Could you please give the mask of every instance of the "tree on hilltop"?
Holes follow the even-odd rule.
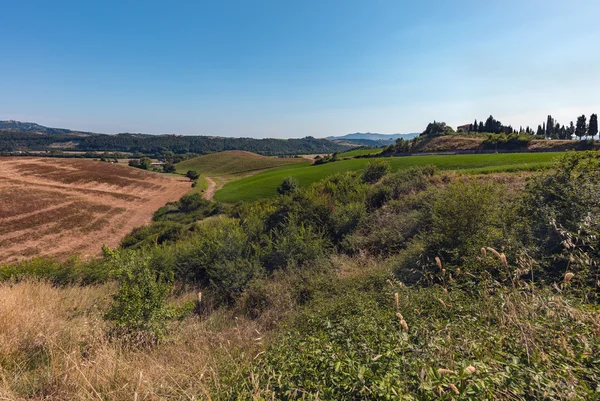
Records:
[[[593,113],[590,117],[587,134],[588,135],[592,138],[598,134],[598,122],[597,115]]]
[[[586,116],[584,115],[577,117],[577,121],[575,131],[575,135],[581,140],[587,133],[587,131]]]

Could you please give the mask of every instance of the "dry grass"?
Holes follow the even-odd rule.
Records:
[[[68,257],[77,252],[85,257],[99,254],[102,243],[113,247],[118,245],[121,239],[135,227],[149,223],[153,212],[168,202],[176,200],[189,190],[189,182],[182,178],[168,177],[123,166],[85,160],[7,157],[0,159],[0,262],[11,262],[35,256],[47,256]]]
[[[16,284],[0,284],[0,367],[0,399],[116,400],[133,399],[139,384],[138,400],[179,399],[195,399],[204,395],[210,398],[209,392],[220,387],[219,367],[227,367],[229,373],[241,363],[253,359],[262,348],[261,329],[257,323],[234,317],[227,312],[216,312],[204,320],[194,316],[172,327],[168,340],[152,349],[132,350],[125,348],[117,341],[108,341],[107,327],[102,317],[110,301],[110,296],[115,289],[113,284],[91,287],[56,288],[44,282],[23,282]],[[174,302],[194,297],[195,293],[189,293]]]

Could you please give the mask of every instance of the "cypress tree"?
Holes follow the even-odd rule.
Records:
[[[577,117],[577,121],[575,129],[575,135],[581,140],[583,136],[587,135],[587,131],[586,116],[584,115]]]
[[[587,135],[591,136],[592,138],[598,134],[598,122],[597,115],[593,113],[590,117],[588,128]]]

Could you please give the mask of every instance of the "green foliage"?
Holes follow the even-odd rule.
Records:
[[[200,176],[200,175],[197,171],[193,170],[188,170],[185,175],[187,175],[185,176],[191,180],[189,181],[194,181],[198,179]]]
[[[282,195],[287,195],[292,194],[298,191],[299,185],[296,179],[295,178],[290,176],[285,178],[284,179],[281,184],[277,189],[277,192]]]
[[[29,260],[22,261],[17,263],[10,263],[0,264],[0,281],[17,281],[25,279],[36,279],[47,280],[56,285],[70,285],[79,284],[86,285],[100,283],[109,280],[109,271],[105,269],[102,261],[94,259],[87,261],[82,260],[77,257],[72,257],[62,261],[52,258],[39,257]]]
[[[119,283],[119,288],[113,299],[113,304],[106,314],[105,318],[113,323],[117,335],[124,335],[131,338],[154,341],[162,337],[166,330],[168,320],[173,316],[167,304],[167,299],[173,284],[173,273],[168,271],[158,271],[152,268],[148,256],[137,253],[118,251],[112,251],[105,248],[105,256],[112,273],[117,279]]]
[[[436,137],[446,135],[450,135],[454,133],[454,131],[451,127],[447,126],[445,122],[438,122],[434,121],[433,123],[429,123],[425,130],[421,135],[425,137]]]
[[[148,226],[143,226],[135,228],[132,232],[126,235],[121,242],[121,248],[138,249],[144,247],[155,245],[158,245],[169,242],[175,242],[183,238],[190,229],[183,224],[170,221],[160,221]]]
[[[521,214],[528,217],[531,230],[529,245],[538,260],[548,273],[555,276],[563,274],[567,271],[575,271],[583,275],[582,279],[593,282],[594,278],[598,273],[598,232],[600,232],[600,175],[600,158],[598,152],[586,152],[582,153],[570,153],[564,156],[551,171],[533,180],[529,183]]]
[[[172,163],[165,163],[163,166],[163,172],[166,173],[176,173],[176,169],[174,164]]]
[[[390,171],[390,165],[387,161],[381,160],[375,160],[366,164],[362,177],[363,181],[367,183],[375,183]]]
[[[371,159],[362,158],[357,159],[341,160],[335,163],[328,163],[318,166],[299,164],[271,169],[257,174],[227,183],[222,189],[216,192],[215,197],[217,201],[232,203],[242,201],[252,201],[276,195],[276,190],[286,176],[293,176],[303,188],[311,184],[338,173],[363,169]],[[517,166],[527,170],[534,164],[538,168],[549,165],[551,161],[560,157],[560,153],[550,152],[548,153],[483,154],[461,155],[437,155],[396,157],[385,159],[390,163],[391,171],[396,171],[415,167],[431,165],[435,166],[441,170],[464,170],[486,168],[494,168],[499,172],[506,170],[518,171]]]
[[[482,144],[483,147],[489,149],[502,149],[504,150],[525,149],[529,146],[530,142],[534,139],[532,135],[521,133],[518,134],[514,133],[505,134],[507,133],[502,133],[500,134],[492,135],[488,135],[485,140]]]
[[[594,368],[600,359],[591,351],[600,344],[591,326],[595,313],[579,311],[544,288],[535,294],[495,286],[492,281],[482,282],[473,293],[451,285],[446,292],[440,285],[427,288],[407,288],[398,283],[386,284],[384,275],[356,280],[338,281],[312,301],[300,312],[249,369],[245,376],[251,379],[227,382],[226,393],[219,399],[303,399],[307,400],[408,399],[437,400],[470,399],[502,399],[507,392],[520,399],[560,399],[567,391],[575,398],[586,399],[597,395],[598,370]],[[556,303],[551,314],[546,311],[551,300]],[[394,292],[398,293],[398,309],[394,308]]]

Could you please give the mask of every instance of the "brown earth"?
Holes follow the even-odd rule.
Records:
[[[209,185],[203,195],[203,198],[212,201],[217,186],[214,180],[209,177],[204,177]]]
[[[86,160],[72,159],[24,157],[0,157],[0,262],[12,262],[37,256],[55,256],[62,259],[74,254],[87,257],[99,254],[103,244],[113,247],[117,246],[122,238],[135,227],[149,223],[154,212],[168,202],[177,200],[190,189],[188,179],[161,175],[124,166]]]

